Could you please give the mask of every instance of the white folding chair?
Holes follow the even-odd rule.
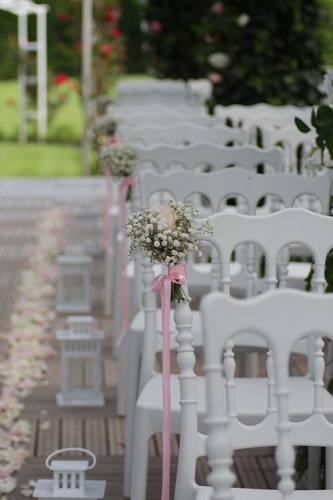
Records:
[[[197,142],[214,142],[221,145],[226,145],[231,142],[234,144],[245,144],[247,141],[247,133],[246,129],[240,128],[233,128],[222,125],[202,126],[191,123],[191,119],[188,117],[186,121],[178,122],[167,126],[146,124],[134,128],[124,124],[119,126],[118,132],[123,142],[132,142],[146,147],[158,143],[183,144],[189,144]]]
[[[181,395],[181,436],[175,496],[175,500],[204,500],[212,498],[224,498],[240,500],[275,499],[332,499],[333,437],[332,415],[327,415],[323,398],[323,378],[325,366],[321,349],[323,345],[321,335],[333,339],[333,296],[318,296],[291,290],[281,290],[262,295],[249,301],[236,301],[216,291],[203,299],[202,307],[207,403],[207,414],[208,438],[197,432],[195,377],[190,365],[194,360],[191,351],[179,355]],[[223,350],[234,334],[249,330],[263,337],[271,347],[272,354],[270,369],[274,375],[275,397],[271,407],[267,387],[267,412],[262,422],[250,427],[239,421],[233,402],[238,389],[233,377],[235,365],[233,357],[221,362]],[[280,479],[278,490],[232,489],[235,477],[230,468],[233,450],[261,446],[277,446],[275,455]],[[304,420],[296,422],[290,419],[290,396],[292,380],[288,375],[290,355],[294,342],[307,335],[315,337],[314,346],[315,375],[312,390],[312,413]],[[326,486],[329,490],[305,491],[294,491],[295,485],[293,478],[295,453],[293,445],[326,446]],[[196,457],[207,454],[211,471],[207,479],[211,487],[199,487],[195,482]],[[222,379],[222,368],[226,378]]]

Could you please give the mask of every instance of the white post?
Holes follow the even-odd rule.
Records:
[[[83,105],[84,121],[82,143],[83,167],[83,175],[89,175],[89,133],[88,126],[90,115],[90,103],[92,83],[92,5],[92,0],[83,0],[82,13],[82,91]]]
[[[40,6],[44,8],[37,13],[37,80],[38,84],[37,95],[38,129],[38,140],[44,140],[46,134],[47,122],[47,58],[46,35],[47,26],[46,23],[46,15],[48,8],[47,6]]]
[[[18,71],[19,95],[18,102],[19,100],[19,142],[26,142],[27,137],[26,136],[26,62],[23,58],[23,54],[25,54],[27,39],[27,14],[20,13],[18,16],[18,38],[20,55],[20,59]]]

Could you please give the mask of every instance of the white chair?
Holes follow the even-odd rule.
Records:
[[[162,145],[155,145],[145,148],[138,148],[140,153],[139,162],[141,164],[150,162],[161,173],[165,172],[167,168],[174,164],[179,165],[188,170],[193,170],[201,165],[209,166],[214,170],[218,170],[231,165],[240,166],[250,171],[259,165],[263,163],[267,164],[273,168],[273,171],[280,171],[283,160],[283,153],[281,148],[263,149],[250,145],[229,148],[215,144],[208,144],[203,142],[188,145],[190,146]]]
[[[190,120],[192,123],[203,126],[210,126],[223,123],[219,117],[206,114],[204,114],[201,110],[189,113],[188,112],[184,113],[174,111],[169,108],[165,113],[151,114],[145,114],[142,112],[135,115],[133,114],[126,116],[122,116],[121,121],[134,127],[145,124],[156,124],[166,126],[182,121],[186,121]]]
[[[141,144],[146,147],[156,143],[186,144],[205,141],[214,142],[221,145],[226,145],[231,142],[234,144],[245,144],[247,141],[247,133],[246,129],[239,128],[235,129],[221,125],[216,125],[208,127],[192,124],[189,118],[188,121],[181,122],[166,126],[145,124],[134,128],[127,125],[119,125],[118,132],[123,142],[132,142],[137,144]]]
[[[199,103],[199,99],[194,95],[189,86],[188,87],[184,81],[160,81],[149,79],[139,82],[132,82],[128,83],[122,82],[118,84],[116,103],[122,104],[124,103],[143,104],[156,101],[166,104],[195,104]]]
[[[233,250],[240,244],[250,242],[262,246],[266,257],[266,279],[269,289],[275,288],[277,284],[277,257],[282,248],[296,241],[309,247],[313,253],[316,261],[314,282],[317,292],[323,292],[325,282],[324,275],[325,259],[328,252],[333,245],[333,233],[329,234],[333,227],[333,220],[301,209],[287,209],[272,215],[257,217],[223,213],[212,215],[211,220],[215,223],[214,236],[206,236],[202,237],[217,248],[219,254],[221,277],[216,269],[214,279],[222,284],[224,293],[229,294],[230,288],[230,261]],[[151,378],[147,380],[140,394],[136,404],[133,438],[133,455],[128,455],[128,460],[132,460],[131,500],[140,500],[145,498],[149,437],[161,430],[162,415],[161,376],[151,371]],[[237,394],[236,406],[240,417],[245,423],[253,424],[262,419],[266,411],[265,380],[247,378],[237,380],[239,390]],[[146,330],[144,340],[146,345],[143,349],[144,354],[150,352],[150,359],[154,360],[155,352],[154,344],[158,339],[156,335],[156,306],[149,288],[152,277],[149,263],[145,261],[144,280],[144,308],[146,312]],[[294,377],[291,404],[291,415],[294,420],[305,418],[311,413],[311,397],[308,391],[312,381],[308,378]],[[179,398],[177,376],[171,375],[171,386],[172,433],[179,432]],[[205,402],[204,379],[197,377],[199,426],[203,429],[202,418],[205,412]],[[324,392],[325,405],[333,414],[333,401],[328,393]],[[125,496],[129,494],[128,487],[128,463],[125,456]],[[237,337],[237,345],[249,345],[249,333],[244,337]],[[195,345],[201,344],[197,332],[201,329],[194,322]],[[187,316],[186,328],[192,325]],[[173,345],[174,334],[171,334],[171,345]],[[145,361],[142,362],[147,376]],[[267,347],[263,341],[262,348]],[[255,392],[256,398],[251,397]]]
[[[332,415],[327,415],[323,403],[323,377],[325,366],[321,349],[324,344],[319,336],[323,335],[333,340],[333,296],[317,296],[292,290],[284,290],[262,295],[250,301],[236,301],[216,291],[204,298],[202,306],[207,403],[207,415],[208,437],[196,433],[196,402],[195,379],[190,363],[194,361],[191,352],[179,354],[179,362],[184,372],[180,379],[181,391],[181,436],[175,496],[175,500],[207,500],[211,498],[244,500],[265,499],[332,499],[333,437]],[[263,337],[272,348],[271,370],[274,374],[276,402],[269,408],[269,397],[267,393],[267,412],[261,424],[248,426],[238,420],[236,411],[232,402],[237,392],[237,382],[233,384],[234,358],[224,359],[223,368],[227,381],[221,377],[222,370],[221,355],[231,336],[239,332],[250,330]],[[235,477],[230,468],[233,450],[259,446],[277,446],[275,455],[280,479],[279,490],[232,489]],[[288,377],[289,358],[294,342],[307,335],[314,336],[315,376],[312,389],[312,411],[307,419],[297,422],[290,420],[290,395],[293,391],[292,386],[293,378]],[[326,491],[294,491],[295,485],[293,478],[295,454],[294,445],[326,446]],[[207,453],[211,472],[207,478],[211,487],[199,487],[195,482],[195,470],[196,458]]]
[[[305,161],[311,148],[316,147],[316,134],[315,130],[311,130],[306,134],[304,134],[297,129],[295,125],[291,125],[283,128],[278,128],[270,127],[264,130],[263,129],[265,147],[272,147],[280,143],[286,152],[286,163],[284,169],[286,171],[298,172],[297,165],[298,165],[297,152],[300,146],[302,146],[300,166],[300,172],[303,172]]]
[[[57,330],[56,337],[60,342],[61,350],[61,392],[56,395],[57,406],[82,407],[104,406],[105,402],[103,393],[101,391],[101,341],[104,337],[104,331],[93,329],[94,318],[90,316],[69,316],[66,321],[69,329],[61,330]],[[69,384],[69,364],[74,360],[79,360],[83,361],[92,360],[93,367],[92,372],[92,387],[83,387],[71,388]]]

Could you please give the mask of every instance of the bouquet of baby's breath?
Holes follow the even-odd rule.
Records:
[[[113,177],[120,179],[121,178],[134,175],[137,168],[139,155],[137,150],[131,144],[124,144],[116,143],[102,147],[99,153],[99,160],[102,169],[108,169]]]
[[[96,117],[92,125],[94,147],[97,152],[101,147],[108,143],[108,138],[113,136],[115,134],[117,126],[117,120],[113,117],[109,115],[100,116]]]
[[[182,262],[186,260],[191,253],[194,252],[201,256],[202,243],[200,239],[201,232],[207,232],[212,233],[213,227],[209,219],[202,220],[202,225],[196,230],[193,226],[193,221],[199,217],[198,211],[194,209],[193,205],[177,202],[170,200],[169,205],[160,207],[153,210],[146,210],[142,212],[134,213],[126,222],[124,228],[124,232],[127,237],[131,239],[131,244],[129,250],[130,257],[137,252],[149,257],[151,261],[156,264],[163,264],[170,267]],[[184,299],[180,285],[172,283],[171,301],[175,300],[179,301]]]
[[[96,117],[92,125],[94,132],[98,135],[106,136],[110,136],[114,135],[116,128],[117,124],[117,120],[113,116],[107,115],[103,115],[105,116],[100,116]]]

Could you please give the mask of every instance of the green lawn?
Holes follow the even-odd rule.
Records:
[[[79,147],[55,144],[37,144],[35,143],[23,144],[7,142],[0,142],[0,176],[49,176],[53,177],[62,176],[77,176],[82,174],[82,162],[81,151]]]
[[[0,81],[0,176],[77,176],[82,174],[82,159],[80,145],[82,130],[82,116],[80,100],[78,92],[72,92],[68,100],[58,110],[48,129],[45,143],[30,142],[25,144],[17,143],[18,125],[18,86],[17,81]]]

